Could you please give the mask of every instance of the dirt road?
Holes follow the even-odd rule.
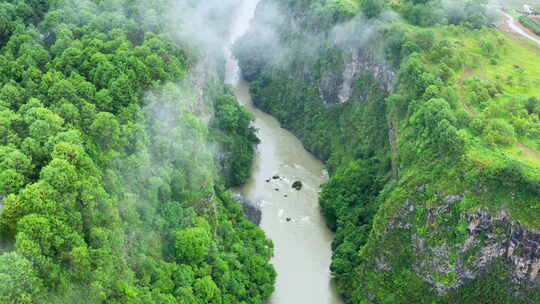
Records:
[[[513,17],[508,14],[504,12],[500,12],[506,17],[506,22],[508,26],[511,30],[517,34],[518,34],[531,40],[537,44],[540,45],[540,39],[528,33],[518,24],[517,23]]]

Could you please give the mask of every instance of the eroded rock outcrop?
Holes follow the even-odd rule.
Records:
[[[456,204],[466,197],[461,194],[444,196],[443,204],[420,211],[418,206],[413,199],[408,199],[406,203],[396,214],[384,233],[391,233],[396,230],[404,230],[410,232],[412,245],[416,258],[413,268],[417,275],[434,287],[439,294],[443,294],[464,285],[470,281],[479,278],[488,271],[495,261],[502,260],[505,264],[513,283],[521,286],[536,287],[540,286],[540,231],[528,228],[517,221],[512,220],[508,212],[504,211],[494,214],[482,209],[456,214]],[[440,218],[451,218],[456,216],[460,220],[451,224],[443,223]],[[461,231],[461,234],[454,239],[448,236],[456,231]],[[424,218],[426,230],[418,226]],[[379,260],[378,265],[385,265],[384,260]],[[412,218],[417,218],[416,226]],[[419,214],[425,215],[419,218]],[[386,267],[380,266],[381,270]]]
[[[512,279],[517,283],[530,285],[540,283],[539,271],[540,269],[540,231],[527,228],[517,221],[512,221],[507,212],[503,211],[493,216],[483,210],[473,214],[464,214],[463,217],[468,223],[468,229],[469,237],[464,244],[463,249],[469,248],[475,245],[480,245],[481,249],[473,267],[479,269],[485,268],[489,263],[498,258],[502,258],[508,261],[511,268]]]
[[[262,212],[260,208],[259,204],[252,202],[248,201],[245,197],[239,194],[235,194],[237,195],[234,195],[234,199],[241,204],[244,208],[244,210],[248,219],[249,220],[256,225],[259,226],[261,222],[262,218]]]
[[[345,60],[341,68],[325,72],[322,76],[319,82],[319,90],[321,97],[327,105],[337,104],[341,104],[349,101],[352,96],[354,82],[358,80],[361,76],[367,74],[371,76],[387,93],[391,92],[393,86],[396,78],[396,72],[391,68],[373,51],[365,47],[359,46],[358,47],[350,48],[345,51],[350,54]],[[364,91],[359,95],[360,102],[368,97],[368,91]]]

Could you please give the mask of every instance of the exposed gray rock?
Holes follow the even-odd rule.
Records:
[[[394,230],[399,229],[410,229],[410,224],[402,220],[405,218],[411,213],[415,210],[414,206],[411,202],[411,200],[407,198],[405,203],[403,207],[398,210],[397,212],[392,218],[391,222],[387,225],[385,227],[385,233],[388,233]]]
[[[373,76],[376,81],[378,81],[386,92],[391,92],[396,78],[396,72],[391,68],[372,51],[367,48],[361,47],[347,50],[350,55],[343,64],[342,69],[336,68],[335,70],[327,71],[323,74],[319,83],[319,92],[321,97],[327,105],[340,104],[349,101],[352,95],[354,82],[365,72]],[[368,97],[368,92],[360,96],[360,101]]]
[[[540,231],[527,228],[522,225],[517,221],[511,221],[508,214],[504,211],[501,212],[494,217],[485,211],[480,211],[473,214],[467,214],[461,215],[466,219],[469,224],[468,229],[469,237],[477,240],[481,237],[485,239],[481,252],[475,264],[476,267],[481,268],[497,258],[502,258],[509,262],[512,270],[511,272],[514,282],[521,284],[533,285],[540,284],[539,276],[540,264]]]
[[[367,71],[374,76],[375,79],[381,82],[386,92],[391,92],[396,78],[396,72],[391,68],[383,61],[372,51],[368,49],[364,48],[358,48],[357,51],[359,60],[358,63],[359,64],[358,71]]]
[[[429,251],[429,256],[423,256],[423,258],[418,260],[414,268],[417,273],[426,281],[433,285],[438,293],[444,293],[453,288],[454,288],[453,284],[449,284],[447,283],[453,279],[458,266],[449,262],[449,248],[444,244],[439,246],[429,247],[426,240],[415,235],[413,237],[413,242],[416,249],[423,253]],[[441,277],[448,278],[447,281],[442,281]]]
[[[494,215],[485,210],[477,210],[471,213],[463,213],[459,214],[460,222],[466,224],[466,235],[463,242],[453,243],[443,240],[434,244],[429,242],[429,238],[439,233],[446,235],[456,231],[459,227],[441,225],[437,224],[437,220],[452,211],[453,207],[465,197],[462,193],[455,195],[447,195],[442,198],[442,204],[427,209],[425,220],[429,225],[429,231],[421,235],[411,223],[410,215],[414,217],[415,203],[412,198],[407,199],[405,204],[398,210],[386,228],[386,233],[399,229],[408,230],[411,234],[412,245],[416,254],[416,261],[412,268],[421,278],[432,285],[438,293],[442,294],[459,287],[487,272],[492,264],[497,260],[502,259],[505,263],[514,284],[533,287],[540,286],[540,231],[525,227],[519,222],[511,219],[507,211],[502,211]],[[383,270],[384,264],[377,260],[377,267]]]
[[[385,271],[389,271],[391,270],[391,266],[381,257],[377,257],[376,260],[376,267],[381,270]]]
[[[262,212],[260,208],[260,204],[251,202],[246,199],[245,197],[240,194],[235,194],[233,198],[238,202],[243,205],[247,218],[253,223],[258,226],[260,225],[262,218]]]
[[[324,101],[326,105],[331,105],[340,103],[338,96],[339,90],[343,82],[343,73],[339,70],[333,70],[331,71],[327,71],[322,75],[318,85],[320,97]]]
[[[360,61],[358,57],[359,53],[353,51],[351,60],[347,64],[346,62],[345,68],[343,72],[342,79],[342,83],[341,87],[339,91],[338,98],[339,103],[344,103],[348,101],[352,94],[352,86],[354,78],[360,66]]]

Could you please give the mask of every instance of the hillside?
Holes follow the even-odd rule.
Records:
[[[321,0],[288,1],[284,0],[262,0],[252,29],[237,46],[237,55],[257,106],[275,116],[301,139],[307,148],[326,162],[332,178],[323,188],[319,202],[329,227],[336,231],[332,269],[340,292],[348,303],[537,303],[540,299],[539,284],[540,196],[539,85],[538,46],[489,25],[497,20],[496,14],[477,2],[401,1],[397,2]]]
[[[220,60],[201,44],[192,44],[178,37],[190,37],[188,19],[180,26],[169,14],[182,8],[191,18],[197,16],[198,5],[188,1],[58,0],[54,1],[0,1],[0,228],[2,244],[0,248],[0,303],[170,303],[263,303],[273,291],[275,272],[269,262],[272,255],[272,244],[258,227],[247,220],[242,206],[233,200],[224,188],[241,184],[247,179],[258,138],[250,125],[252,117],[238,103],[216,70],[199,68],[205,64],[219,66]]]
[[[540,1],[398,0],[157,0],[0,0],[0,304],[106,303],[111,304],[287,304],[307,293],[322,303],[460,304],[465,303],[540,303],[540,45],[525,34],[534,35],[538,18],[520,19],[530,29],[521,34],[507,21],[513,17],[517,25],[524,3],[540,10]],[[297,139],[281,126],[291,131],[318,160],[307,153]],[[232,196],[245,185],[249,195]],[[328,273],[329,245],[333,236],[331,265]],[[273,115],[281,124],[252,106]]]

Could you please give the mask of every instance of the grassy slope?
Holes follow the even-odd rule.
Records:
[[[480,117],[484,122],[494,119],[503,119],[511,125],[524,118],[536,123],[539,119],[524,113],[520,102],[529,97],[540,95],[539,85],[540,65],[536,51],[529,45],[520,43],[492,29],[476,31],[465,31],[444,27],[434,29],[439,39],[447,39],[456,44],[465,61],[463,68],[457,70],[454,79],[454,87],[461,98],[454,112],[466,116],[463,130],[470,138],[461,161],[446,166],[443,160],[424,167],[414,165],[403,171],[399,180],[393,185],[389,184],[378,198],[382,202],[374,221],[373,228],[368,242],[360,252],[361,259],[365,261],[356,271],[362,278],[356,285],[361,286],[360,290],[394,303],[473,303],[516,303],[509,289],[508,280],[503,270],[507,266],[495,263],[488,275],[472,282],[467,286],[439,298],[409,265],[420,259],[425,259],[411,245],[414,237],[426,237],[429,246],[453,246],[461,243],[466,234],[464,228],[466,224],[458,214],[484,208],[498,213],[501,209],[509,210],[513,218],[532,228],[540,228],[540,216],[537,199],[522,186],[538,179],[539,158],[537,136],[517,136],[513,144],[503,145],[488,144],[484,134],[480,134],[471,127],[471,120]],[[469,96],[472,89],[467,80],[477,78],[488,83],[497,82],[497,78],[508,80],[509,76],[515,79],[521,76],[520,81],[502,82],[501,92],[481,105],[472,103]],[[504,179],[499,187],[485,184],[487,191],[478,188],[476,182],[485,176],[495,176],[506,169],[509,164],[515,165],[527,180],[514,184],[510,181],[504,186]],[[444,205],[443,196],[457,193],[465,193],[465,199],[458,203],[453,210],[433,222],[426,219],[426,209]],[[413,228],[408,230],[396,228],[396,214],[403,213],[403,206],[409,204],[415,207],[413,212],[405,217],[405,222]],[[456,260],[475,256],[474,249],[463,253],[450,249],[449,266],[453,267]],[[446,273],[434,273],[438,283],[452,285],[456,279],[456,272],[450,271]],[[494,51],[486,53],[481,47],[486,41],[498,46]],[[392,271],[372,272],[373,268],[386,263]],[[424,54],[425,63],[429,64],[428,54]],[[518,73],[515,66],[519,66],[523,70]],[[486,290],[480,294],[474,290]],[[517,198],[512,194],[518,192]],[[495,65],[491,59],[497,60]]]
[[[528,44],[524,41],[511,39],[512,34],[489,30],[466,32],[453,32],[440,29],[440,35],[445,34],[447,39],[461,42],[463,52],[467,54],[466,66],[455,76],[463,81],[456,82],[456,88],[462,97],[461,106],[473,117],[482,116],[486,119],[502,118],[510,124],[516,124],[516,120],[525,119],[538,123],[538,117],[532,117],[523,113],[511,113],[507,110],[515,106],[516,101],[521,102],[531,97],[540,96],[540,62],[538,58],[540,47]],[[529,136],[517,134],[515,142],[509,145],[485,147],[485,142],[481,140],[468,151],[467,156],[470,160],[485,166],[496,166],[506,158],[514,159],[527,166],[538,167],[540,163],[540,143],[534,134]],[[503,92],[487,101],[487,106],[472,105],[468,95],[471,90],[464,83],[473,78],[478,78],[488,83],[499,83]],[[534,228],[540,228],[538,209],[532,206],[524,206],[526,211],[520,208],[513,208],[515,218],[524,222]],[[494,52],[488,53],[482,50],[481,44],[486,41],[498,46]],[[496,58],[496,65],[491,62],[491,58]],[[497,108],[502,109],[498,112],[492,113]]]
[[[478,247],[462,253],[459,249],[468,235],[465,214],[487,209],[496,213],[505,210],[527,227],[540,228],[540,215],[538,207],[539,164],[536,158],[538,117],[526,111],[524,105],[529,97],[540,95],[538,77],[540,70],[535,49],[518,38],[511,39],[492,28],[474,30],[458,26],[439,26],[424,28],[400,24],[425,68],[410,73],[399,80],[434,83],[435,90],[425,87],[415,93],[409,93],[425,84],[397,87],[394,92],[402,98],[369,98],[365,100],[354,98],[346,105],[325,109],[317,93],[307,94],[317,83],[319,78],[300,81],[294,76],[297,66],[291,65],[286,68],[267,67],[251,85],[256,105],[277,116],[287,128],[292,129],[313,152],[320,152],[322,146],[332,169],[332,179],[322,190],[321,205],[332,227],[337,225],[332,270],[338,281],[339,291],[352,303],[514,303],[513,288],[505,270],[509,263],[493,264],[493,271],[462,287],[443,295],[438,294],[417,268],[421,263],[432,261],[433,257],[422,255],[439,246],[447,247],[448,257],[436,257],[436,261],[448,260],[449,270],[460,262],[477,259]],[[444,98],[448,103],[448,118],[458,131],[447,137],[464,137],[459,156],[445,154],[446,147],[432,138],[446,135],[437,128],[413,121],[416,113],[427,110],[432,98]],[[391,144],[394,169],[399,168],[399,177],[390,180],[382,173],[367,183],[380,184],[382,189],[365,187],[363,178],[378,158],[383,160],[389,153],[387,145],[373,145],[375,141],[359,134],[372,125],[386,130],[388,121],[392,121],[397,140]],[[456,286],[456,270],[438,271],[434,265],[428,265],[426,270],[439,284]],[[448,81],[437,80],[443,62],[453,70]],[[313,123],[297,114],[316,108],[318,124]],[[510,126],[511,134],[492,133],[493,125]],[[435,39],[427,43],[425,38],[417,39],[417,34],[432,30]],[[452,207],[435,218],[429,218],[428,213],[448,205]],[[427,250],[423,252],[414,246],[418,236],[426,240]],[[323,140],[325,136],[310,136],[323,133],[332,138],[346,137],[346,140]],[[465,196],[454,204],[448,202],[447,196]],[[366,82],[360,78],[355,85],[365,92]],[[348,112],[363,115],[351,115],[353,124],[344,124]],[[369,115],[367,111],[372,105],[381,108]],[[388,142],[387,134],[380,133],[375,136]],[[328,71],[328,65],[320,64],[321,71]],[[370,152],[374,153],[344,153],[340,151]],[[374,216],[370,212],[370,207],[378,210]],[[332,62],[326,55],[321,61]],[[447,93],[452,87],[456,96]],[[376,122],[386,115],[383,122]]]

